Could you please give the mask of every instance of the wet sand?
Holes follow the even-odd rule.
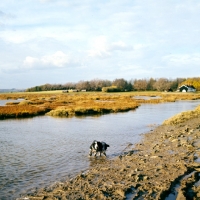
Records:
[[[79,175],[63,183],[59,183],[51,187],[41,189],[26,196],[27,200],[40,200],[44,199],[48,200],[53,199],[71,200],[78,199],[98,199],[102,200],[107,199],[111,200],[130,199],[149,199],[147,200],[164,199],[169,200],[176,199],[181,200],[196,199],[200,199],[200,117],[196,117],[174,125],[161,125],[148,133],[144,134],[141,143],[137,144],[122,155],[112,160],[110,160],[104,157],[98,158],[91,158],[92,167],[87,171],[79,174]]]

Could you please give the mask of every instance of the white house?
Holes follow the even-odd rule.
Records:
[[[196,88],[194,86],[190,85],[183,85],[181,86],[177,89],[181,92],[196,92]]]

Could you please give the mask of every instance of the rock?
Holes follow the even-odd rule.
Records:
[[[120,188],[116,190],[116,193],[123,197],[124,199],[125,195],[125,191],[122,189]]]
[[[158,158],[160,156],[152,156],[149,158]]]
[[[178,142],[178,139],[174,139],[170,142]]]
[[[189,132],[189,128],[187,127],[185,130],[185,132]]]
[[[186,200],[185,196],[184,196],[182,191],[180,190],[178,193],[176,200]]]
[[[196,171],[200,172],[200,167],[196,167],[198,168],[195,168],[195,172]]]
[[[128,170],[126,168],[122,168],[118,171],[120,172],[124,172]]]
[[[128,177],[132,177],[136,175],[136,173],[134,172],[130,172],[128,175]]]
[[[197,197],[200,198],[200,190],[197,194]]]

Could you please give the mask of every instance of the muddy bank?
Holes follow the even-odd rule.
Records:
[[[63,183],[59,183],[51,187],[41,189],[26,196],[26,200],[59,199],[103,199],[117,200],[122,199],[168,199],[166,200],[177,199],[181,200],[188,199],[200,199],[200,117],[195,116],[195,118],[189,119],[183,122],[176,124],[161,125],[154,130],[144,135],[143,139],[140,144],[135,145],[133,148],[117,158],[113,160],[109,160],[104,157],[98,158],[91,158],[92,165],[90,170],[80,174],[76,177]]]

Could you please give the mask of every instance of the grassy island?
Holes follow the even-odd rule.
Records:
[[[13,93],[4,93],[0,94],[0,99],[5,100],[11,100],[4,106],[0,106],[0,119],[13,118],[27,117],[31,117],[41,115],[58,116],[63,117],[85,115],[93,115],[109,113],[123,112],[135,109],[143,103],[153,103],[174,102],[178,100],[193,100],[200,99],[200,93],[175,93],[147,92],[121,92],[117,93],[91,92],[82,92],[62,93],[62,91],[52,91],[50,92],[35,92]],[[16,99],[22,99],[18,102],[12,100],[18,100]]]

